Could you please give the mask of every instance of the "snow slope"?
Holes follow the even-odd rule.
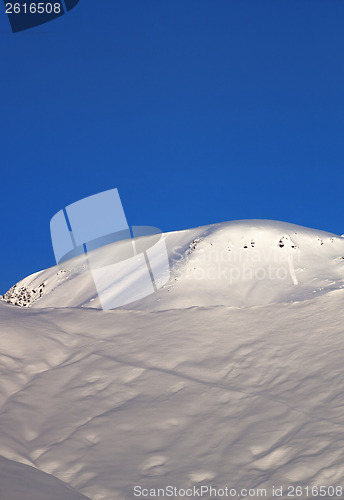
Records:
[[[163,310],[167,308],[179,308],[216,305],[247,306],[308,299],[331,290],[342,288],[344,284],[344,238],[327,232],[314,230],[287,223],[262,220],[247,220],[230,222],[164,234],[171,268],[171,279],[161,290],[147,298],[128,305],[129,309]],[[20,282],[5,295],[5,300],[15,304],[34,307],[89,307],[100,308],[100,304],[92,277],[87,268],[87,261],[80,256],[63,264],[32,275]],[[99,268],[106,267],[109,255],[115,255],[121,251],[119,244],[112,244],[92,252],[92,262]],[[114,297],[121,291],[121,278],[115,278],[111,292]]]
[[[287,485],[344,485],[344,397],[344,340],[343,239],[335,235],[284,224],[262,221],[243,221],[169,234],[166,238],[172,265],[171,283],[159,293],[127,308],[108,311],[83,306],[89,304],[91,289],[85,273],[78,273],[76,261],[65,280],[57,281],[55,268],[23,281],[30,290],[33,279],[46,281],[41,297],[28,309],[0,302],[0,455],[15,468],[24,463],[38,474],[45,473],[56,478],[55,488],[69,486],[73,490],[59,494],[62,500],[77,499],[79,493],[93,500],[128,500],[134,498],[134,486],[161,488],[171,485],[180,488],[203,485],[237,488],[236,498],[243,498],[242,488],[266,488],[265,498],[272,498],[272,487],[282,485],[287,499]],[[199,271],[201,278],[185,278],[186,269],[206,269],[219,262],[212,248],[221,249],[228,244],[239,253],[251,252],[250,265],[275,271],[284,266],[289,274],[269,287],[269,280],[242,275],[230,284],[216,274],[215,285]],[[286,255],[285,259],[263,255],[274,245]],[[289,256],[297,251],[300,261],[291,268]],[[43,491],[36,477],[31,480],[38,493]],[[181,248],[178,256],[170,252],[177,243]],[[17,500],[24,498],[18,494],[3,500]],[[0,468],[6,472],[7,462],[0,462]],[[315,498],[304,491],[300,498]]]
[[[16,500],[20,499],[31,500],[87,500],[87,497],[76,492],[66,485],[52,476],[41,472],[36,469],[20,463],[7,460],[0,456],[0,498],[6,500]]]

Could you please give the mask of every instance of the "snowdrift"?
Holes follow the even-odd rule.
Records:
[[[166,234],[171,266],[171,279],[164,289],[129,307],[108,311],[99,310],[87,273],[78,270],[78,261],[69,262],[67,270],[52,268],[25,279],[4,298],[19,304],[19,289],[36,290],[25,307],[16,307],[3,301],[0,305],[0,457],[0,469],[13,496],[3,496],[7,500],[22,500],[20,489],[16,492],[13,477],[17,467],[28,467],[20,475],[31,474],[32,498],[40,499],[50,487],[63,499],[122,500],[134,499],[134,486],[151,489],[164,488],[169,485],[181,489],[205,485],[236,490],[236,498],[244,498],[243,490],[260,488],[266,491],[265,498],[272,498],[272,486],[283,486],[283,498],[287,498],[288,486],[343,486],[344,362],[344,310],[343,270],[344,240],[339,236],[283,223],[264,221],[241,221]],[[111,246],[97,252],[100,263]],[[283,273],[283,278],[274,280],[266,273]],[[298,499],[315,498],[304,489]],[[235,274],[231,282],[221,265]],[[222,264],[226,252],[236,254]]]

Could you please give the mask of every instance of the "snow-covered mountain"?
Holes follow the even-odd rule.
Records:
[[[344,286],[344,238],[324,231],[318,231],[287,223],[262,220],[247,220],[223,223],[189,230],[166,233],[164,237],[167,247],[171,270],[170,281],[154,294],[127,307],[131,309],[158,310],[196,306],[247,306],[303,300]],[[4,295],[4,300],[13,304],[32,307],[82,307],[101,308],[93,280],[82,255],[60,265],[32,275],[18,283]],[[109,255],[115,255],[120,250],[117,243],[92,251],[92,264],[99,268],[106,267]],[[121,288],[121,280],[114,277],[111,293],[115,296]]]
[[[344,409],[343,389],[344,315],[344,239],[332,234],[274,221],[239,221],[165,234],[171,268],[171,280],[157,293],[126,307],[108,311],[101,311],[90,275],[77,258],[64,264],[65,269],[55,267],[28,277],[7,293],[0,305],[0,472],[0,500],[47,499],[75,500],[83,496],[93,500],[130,500],[143,488],[154,489],[170,486],[180,489],[207,487],[236,489],[234,498],[246,498],[244,489],[252,488],[250,498],[273,498],[272,487],[283,487],[283,498],[290,498],[288,487],[302,486],[300,499],[318,498],[313,487],[325,487],[326,498],[339,498],[328,488],[344,486],[344,452],[343,441]],[[116,246],[108,246],[95,251],[100,266],[106,262],[108,253],[116,251]],[[16,474],[25,479],[28,493],[24,498]],[[154,490],[146,498],[165,498]],[[207,492],[202,498],[220,498]],[[14,303],[31,307],[13,307]]]

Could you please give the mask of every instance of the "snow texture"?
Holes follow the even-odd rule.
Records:
[[[133,487],[162,488],[172,484],[180,489],[200,484],[241,489],[261,487],[271,491],[272,485],[344,485],[344,398],[343,394],[344,310],[344,239],[332,234],[274,221],[238,221],[173,233],[165,234],[171,265],[171,281],[154,295],[121,309],[101,311],[87,272],[76,258],[63,269],[51,268],[27,278],[6,294],[0,305],[0,456],[0,498],[5,500],[60,499],[125,500],[134,498]],[[100,266],[114,247],[110,245],[97,251]],[[27,485],[27,494],[23,495],[23,484]],[[304,494],[298,498],[314,498]]]

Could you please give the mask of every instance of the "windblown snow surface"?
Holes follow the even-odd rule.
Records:
[[[323,498],[339,498],[344,496],[338,488],[335,494],[328,487],[344,486],[344,238],[333,234],[274,221],[238,221],[165,234],[171,269],[170,281],[159,291],[143,300],[111,311],[102,311],[92,281],[80,257],[26,278],[7,293],[0,305],[0,500],[74,500],[85,498],[96,500],[127,500],[148,489],[146,498],[165,498],[162,489],[170,486],[179,490],[194,488],[177,498],[198,498],[199,487],[228,488],[234,498],[253,498],[274,498],[273,489],[282,487],[282,498],[291,498],[288,486],[302,486],[298,499],[318,498],[313,486],[325,486]],[[117,247],[109,245],[96,251],[101,266]],[[222,494],[207,491],[202,498],[220,498]],[[115,281],[112,293],[117,293],[122,283]]]

